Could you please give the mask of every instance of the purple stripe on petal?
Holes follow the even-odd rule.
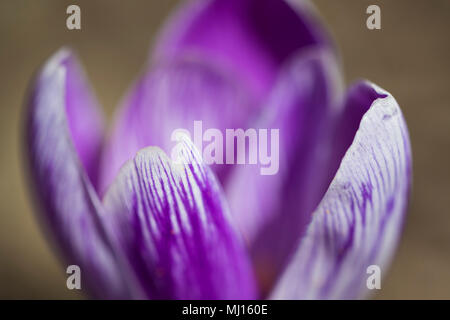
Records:
[[[88,93],[82,91],[87,89],[84,78],[78,78],[81,74],[74,57],[68,50],[59,50],[44,66],[38,74],[31,88],[31,94],[27,105],[26,142],[27,155],[25,159],[29,167],[33,190],[42,212],[42,218],[49,231],[54,234],[54,239],[65,258],[66,263],[80,266],[82,274],[82,288],[88,288],[95,297],[114,298],[127,296],[121,277],[102,230],[97,221],[101,208],[100,202],[83,165],[93,168],[96,166],[85,161],[94,161],[95,147],[102,138],[96,135],[101,133],[101,128],[86,128],[86,132],[82,132],[84,125],[78,122],[83,121],[93,125],[96,121],[83,118],[96,113],[89,109],[92,105]]]
[[[180,151],[182,161],[172,162],[159,148],[151,147],[140,150],[134,159],[126,163],[104,198],[104,202],[109,215],[106,222],[117,247],[129,261],[129,267],[135,275],[135,281],[142,285],[141,297],[156,299],[251,299],[256,298],[254,279],[247,255],[229,223],[221,190],[213,175],[206,166],[202,164],[191,143],[184,143]]]
[[[331,180],[326,169],[329,165],[330,157],[330,145],[329,140],[342,95],[341,81],[334,55],[324,50],[310,50],[293,59],[283,72],[266,105],[256,127],[271,130],[279,130],[279,169],[270,175],[263,175],[261,169],[269,165],[247,165],[236,168],[226,189],[232,213],[251,250],[254,264],[258,272],[263,291],[269,290],[278,273],[282,270],[302,233],[303,228],[310,222],[311,214],[322,198]],[[271,144],[278,143],[275,139]]]
[[[277,76],[280,67],[289,58],[299,50],[308,46],[329,45],[329,40],[313,13],[308,1],[260,0],[201,0],[199,1],[189,1],[168,22],[161,35],[156,48],[155,59],[166,59],[173,56],[188,55],[213,62],[231,70],[256,97],[263,98]]]
[[[353,141],[345,155],[334,179],[314,215],[312,221],[294,256],[272,293],[271,298],[280,299],[346,299],[364,297],[368,292],[366,282],[369,276],[366,269],[373,264],[381,267],[381,274],[385,273],[390,259],[397,244],[406,210],[411,182],[411,153],[407,128],[398,104],[390,94],[372,84],[366,82],[355,85],[349,95],[346,108],[349,113],[360,108],[367,108],[367,102],[376,98],[363,116]],[[350,128],[354,125],[354,119],[348,119]],[[345,139],[346,132],[340,131],[337,135],[342,133]]]
[[[121,166],[128,160],[132,158],[139,149],[152,145],[158,146],[169,154],[176,143],[172,135],[176,129],[184,129],[189,131],[191,138],[195,140],[194,121],[201,121],[203,132],[210,128],[218,129],[224,136],[226,128],[238,128],[244,126],[251,112],[251,103],[248,97],[237,84],[231,81],[225,74],[214,67],[200,62],[180,60],[157,66],[139,79],[118,115],[115,128],[103,154],[101,185],[102,193],[113,180]],[[230,166],[218,165],[212,167],[219,177],[223,181]],[[203,134],[202,132],[198,136],[202,143]],[[204,147],[209,143],[205,142]]]

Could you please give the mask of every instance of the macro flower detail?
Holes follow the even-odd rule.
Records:
[[[397,245],[406,211],[411,183],[411,152],[407,128],[399,106],[391,94],[368,81],[358,81],[345,92],[335,47],[307,1],[260,0],[187,0],[168,20],[159,36],[147,67],[128,93],[117,113],[110,134],[105,134],[102,115],[77,58],[70,49],[61,49],[46,62],[33,80],[26,108],[26,156],[32,188],[46,230],[67,263],[79,265],[83,273],[83,285],[92,297],[111,299],[304,299],[359,298],[367,296],[367,266],[387,267]],[[204,126],[222,131],[231,128],[279,129],[279,170],[274,175],[261,175],[261,165],[215,164],[208,167],[190,139],[184,139],[176,154],[180,162],[171,159],[173,131],[179,128],[190,129],[199,119]]]

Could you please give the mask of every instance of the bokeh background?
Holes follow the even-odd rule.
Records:
[[[339,46],[347,82],[363,77],[370,79],[392,93],[401,105],[409,127],[413,150],[414,184],[410,208],[401,242],[391,268],[382,283],[382,289],[374,297],[389,299],[450,299],[450,78],[450,0],[316,0],[313,1]],[[117,103],[144,64],[157,30],[178,1],[174,0],[71,0],[0,0],[0,298],[16,299],[27,298],[36,299],[59,298],[70,299],[83,298],[79,293],[67,290],[64,269],[48,246],[36,222],[22,167],[21,140],[23,101],[28,82],[36,68],[56,50],[64,45],[69,45],[77,51],[106,114],[110,117]],[[79,4],[82,12],[82,31],[70,31],[66,29],[66,7],[71,4]],[[382,31],[369,31],[365,25],[367,7],[371,4],[380,4],[382,15]]]

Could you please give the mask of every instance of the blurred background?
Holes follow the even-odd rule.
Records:
[[[450,0],[385,0],[312,0],[339,46],[346,78],[348,84],[358,78],[368,78],[393,94],[402,108],[409,127],[413,150],[414,182],[410,208],[401,242],[391,268],[382,283],[382,289],[375,295],[375,299],[450,299],[450,291],[450,39]],[[28,83],[35,69],[56,50],[65,44],[74,48],[79,55],[106,114],[110,117],[117,103],[139,72],[145,61],[157,30],[178,1],[174,0],[134,0],[125,2],[120,0],[0,0],[0,238],[0,298],[17,299],[25,298],[38,299],[56,298],[73,299],[84,297],[67,289],[65,271],[45,241],[34,216],[22,165],[21,153],[22,105]],[[74,3],[81,7],[82,31],[69,31],[66,27],[66,7]],[[366,8],[371,4],[378,4],[381,8],[382,30],[370,31],[366,28]]]

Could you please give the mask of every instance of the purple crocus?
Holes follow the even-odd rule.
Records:
[[[104,135],[102,117],[76,57],[69,49],[61,49],[47,61],[34,80],[27,105],[26,141],[27,157],[32,185],[44,222],[66,262],[80,266],[82,273],[82,286],[95,298],[156,299],[300,299],[357,298],[366,296],[367,267],[377,265],[384,272],[398,241],[406,209],[411,181],[411,153],[407,128],[398,104],[389,93],[367,81],[359,81],[344,92],[335,48],[307,2],[275,0],[198,0],[185,3],[168,21],[159,37],[148,66],[125,98],[110,135]],[[177,155],[186,160],[176,164],[167,156],[172,149],[171,133],[177,128],[191,128],[196,119],[211,128],[279,128],[279,172],[274,175],[260,175],[259,165],[206,165],[187,139]]]

